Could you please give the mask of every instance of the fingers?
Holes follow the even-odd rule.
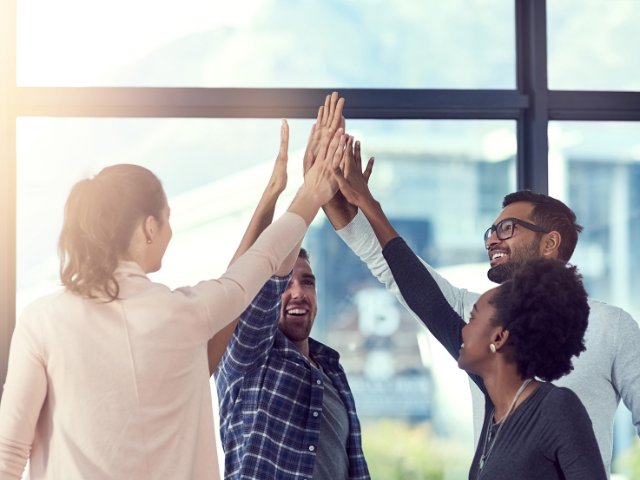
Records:
[[[316,161],[322,161],[326,157],[329,145],[333,138],[333,130],[329,128],[324,136],[323,136],[316,159]]]
[[[343,136],[344,130],[338,129],[332,139],[329,145],[328,150],[327,156],[325,158],[332,162],[333,160],[333,155],[338,148]],[[344,149],[344,143],[343,146]]]
[[[330,105],[329,118],[331,122],[333,120],[334,114],[336,110],[336,105],[338,101],[338,94],[337,92],[333,92],[331,96]]]
[[[367,166],[363,174],[364,177],[367,182],[367,184],[371,175],[374,163],[374,157],[371,157],[368,162]]]
[[[314,135],[317,130],[316,124],[314,124],[311,129],[306,150],[305,151],[303,159],[303,175],[305,175],[309,168],[313,165],[314,161],[314,155],[313,150],[311,145],[314,138]]]
[[[345,102],[344,98],[340,98],[337,102],[334,109],[331,114],[331,124],[332,128],[336,129],[341,127],[344,128],[345,126],[343,122],[344,116],[343,118],[342,112]],[[333,94],[337,96],[337,92]]]
[[[330,115],[329,117],[330,110],[330,106],[331,96],[327,95],[325,99],[325,103],[323,108],[322,127],[327,126],[329,123]]]
[[[333,169],[333,174],[336,179],[338,183],[339,189],[344,193],[350,186],[349,182],[346,179],[343,172],[342,171],[339,166],[338,167]]]
[[[283,118],[281,129],[281,139],[279,155],[286,157],[288,153],[289,137],[289,128],[287,120]]]
[[[355,164],[358,169],[359,173],[360,172],[362,171],[361,150],[361,145],[359,140],[355,144]]]
[[[322,105],[319,109],[317,117],[316,124],[318,129],[322,127],[323,123],[323,117],[325,109],[324,105],[323,107]]]
[[[333,156],[332,165],[334,170],[340,170],[340,165],[342,161],[345,150],[345,144],[350,137],[347,135],[341,135],[336,149]]]
[[[340,168],[341,168],[347,177],[353,168],[353,147],[354,137],[347,135],[346,147],[341,158]]]

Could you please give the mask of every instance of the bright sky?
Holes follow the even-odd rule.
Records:
[[[112,69],[131,63],[157,47],[188,34],[222,25],[243,25],[251,20],[265,0],[240,0],[230,1],[208,0],[131,0],[90,1],[83,0],[18,0],[18,84],[22,86],[80,86]]]

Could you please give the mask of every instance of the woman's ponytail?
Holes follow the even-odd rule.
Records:
[[[120,260],[127,252],[136,227],[142,219],[153,216],[158,222],[162,222],[161,212],[165,205],[166,199],[161,183],[153,173],[144,167],[124,164],[104,168],[95,178],[79,181],[72,189],[65,206],[64,222],[59,243],[61,283],[72,292],[88,298],[107,297],[111,302],[119,297],[119,286],[114,274]]]

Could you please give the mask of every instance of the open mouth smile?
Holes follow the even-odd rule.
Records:
[[[503,251],[494,251],[489,254],[490,260],[490,264],[492,267],[500,263],[502,263],[508,259],[508,253]]]

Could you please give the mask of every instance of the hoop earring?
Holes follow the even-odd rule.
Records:
[[[494,344],[490,344],[489,347],[489,348],[492,353],[496,353],[496,348]]]

